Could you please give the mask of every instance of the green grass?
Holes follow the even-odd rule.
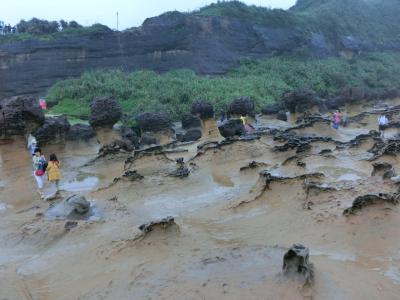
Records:
[[[173,118],[177,119],[184,113],[189,111],[193,101],[200,99],[211,101],[215,106],[217,111],[223,108],[237,96],[248,96],[255,100],[258,108],[262,106],[279,100],[283,92],[298,88],[309,87],[320,93],[334,94],[340,89],[347,86],[356,86],[378,91],[394,87],[400,87],[400,53],[375,53],[359,57],[351,61],[338,58],[307,60],[303,58],[287,57],[275,57],[270,59],[254,61],[247,60],[242,62],[240,67],[224,76],[199,76],[188,70],[178,70],[161,74],[151,71],[139,71],[131,73],[125,73],[119,70],[107,71],[97,71],[84,73],[80,78],[61,81],[55,84],[49,91],[47,97],[49,103],[54,105],[52,113],[63,114],[76,117],[88,116],[89,110],[89,103],[97,96],[111,95],[118,99],[126,114],[135,114],[142,111],[167,110]]]

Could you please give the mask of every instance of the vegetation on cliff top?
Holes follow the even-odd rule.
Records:
[[[252,22],[257,24],[274,27],[294,27],[301,28],[305,32],[317,32],[322,33],[332,42],[337,42],[339,37],[349,35],[375,42],[400,41],[400,23],[398,19],[400,12],[400,6],[398,0],[297,0],[296,4],[289,10],[273,9],[251,5],[247,5],[239,1],[223,1],[205,6],[196,11],[189,13],[189,15],[204,16],[223,16]],[[33,19],[27,22],[22,20],[17,26],[22,34],[14,34],[0,37],[0,43],[5,43],[10,41],[32,39],[47,40],[75,34],[83,34],[109,30],[106,26],[99,24],[84,28],[75,22],[49,21]]]
[[[73,116],[87,116],[89,112],[89,104],[95,96],[112,95],[119,100],[125,112],[129,114],[134,114],[141,111],[166,110],[176,119],[189,110],[192,102],[198,99],[210,100],[215,105],[217,110],[224,108],[236,96],[249,96],[256,101],[258,108],[265,104],[274,102],[279,100],[283,92],[302,87],[309,87],[322,94],[333,94],[342,88],[348,86],[357,86],[376,91],[400,86],[400,53],[375,53],[357,57],[351,60],[336,58],[313,60],[304,60],[304,58],[284,57],[276,57],[264,60],[254,61],[243,61],[241,67],[223,76],[212,77],[208,76],[198,76],[190,70],[179,70],[160,74],[150,71],[139,71],[131,73],[125,73],[120,70],[87,72],[79,78],[60,81],[50,89],[47,98],[50,104],[54,105],[51,112]]]

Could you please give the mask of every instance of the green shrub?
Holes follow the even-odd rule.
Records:
[[[139,71],[131,73],[125,73],[119,70],[86,72],[80,78],[61,81],[55,84],[49,91],[47,98],[50,104],[55,105],[52,112],[75,116],[88,115],[88,105],[96,96],[111,95],[117,98],[126,113],[133,114],[144,111],[166,110],[176,119],[189,110],[193,101],[200,99],[211,101],[215,106],[217,111],[224,108],[234,98],[238,96],[249,96],[255,100],[258,108],[268,103],[272,103],[279,100],[284,91],[304,87],[309,87],[320,93],[334,94],[344,86],[356,86],[379,90],[392,87],[400,87],[400,53],[375,53],[359,57],[350,61],[338,58],[318,59],[308,59],[292,57],[276,57],[268,59],[255,61],[249,60],[243,61],[240,67],[224,76],[199,76],[189,70],[178,70],[161,74],[151,71]]]

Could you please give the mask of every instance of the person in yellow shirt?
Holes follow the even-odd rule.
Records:
[[[59,183],[61,179],[60,164],[55,154],[51,154],[50,157],[48,165],[46,169],[47,174],[48,176],[48,180],[55,183],[57,191],[58,194],[59,190]]]

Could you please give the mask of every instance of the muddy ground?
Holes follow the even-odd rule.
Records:
[[[389,103],[379,103],[374,106],[361,105],[345,108],[350,118],[368,112],[337,131],[322,121],[301,129],[294,121],[298,117],[293,115],[290,123],[260,116],[257,125],[261,132],[257,139],[247,139],[197,148],[206,141],[222,142],[214,123],[207,122],[203,140],[192,144],[178,145],[165,152],[151,151],[136,155],[125,163],[132,154],[123,153],[94,160],[101,145],[97,141],[53,145],[43,148],[46,156],[53,152],[57,153],[62,164],[63,179],[61,186],[63,197],[75,193],[84,195],[96,210],[87,220],[78,220],[77,226],[69,230],[64,227],[68,220],[55,218],[48,210],[50,203],[39,199],[35,189],[30,156],[22,139],[15,139],[1,143],[0,153],[0,299],[269,299],[400,299],[400,208],[392,203],[378,201],[346,215],[342,214],[358,196],[381,193],[396,194],[399,186],[378,174],[372,176],[374,163],[387,162],[400,174],[400,162],[397,155],[383,155],[372,160],[373,154],[367,151],[377,142],[369,135],[354,146],[349,143],[356,137],[377,129],[377,114],[400,103],[397,99]],[[285,251],[295,243],[300,243],[310,248],[310,260],[314,266],[314,282],[306,287],[282,274],[282,259]],[[294,133],[303,137],[330,137],[330,141],[314,140],[305,151],[277,151],[275,147],[284,145],[286,140],[275,140],[271,128]],[[138,228],[142,224],[161,219],[173,215],[176,225],[165,228],[157,228],[143,236]],[[191,175],[184,178],[169,176],[177,167],[175,160],[182,156]],[[136,171],[144,177],[132,182],[120,176],[127,170]],[[112,139],[113,132],[97,133],[101,143]],[[385,131],[385,139],[397,136],[398,128]],[[54,193],[54,188],[48,185],[45,190],[47,195]],[[241,169],[253,162],[252,167]]]

